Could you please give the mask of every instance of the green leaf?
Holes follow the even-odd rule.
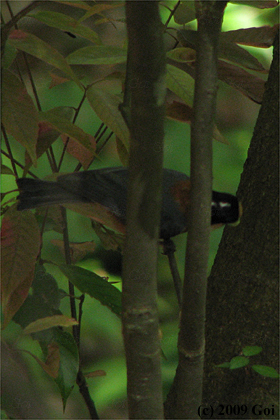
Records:
[[[13,62],[16,57],[17,53],[17,49],[7,43],[6,44],[5,48],[1,65],[2,65],[2,68],[9,68]]]
[[[117,64],[126,62],[126,57],[127,53],[126,49],[114,46],[107,46],[100,45],[96,46],[89,46],[79,49],[68,55],[67,62],[72,65],[106,65]]]
[[[115,287],[103,278],[90,271],[83,268],[77,266],[63,265],[58,266],[68,279],[83,293],[87,293],[92,297],[98,300],[101,304],[105,305],[111,309],[116,315],[121,315],[121,292]]]
[[[36,264],[35,272],[32,286],[32,294],[29,294],[21,307],[13,318],[13,321],[20,325],[23,329],[38,319],[52,316],[60,313],[58,308],[60,307],[61,294],[56,281],[52,275],[46,272],[44,266]],[[47,335],[45,331],[44,333],[36,333],[36,336],[42,337]]]
[[[100,3],[102,4],[96,4],[88,9],[88,10],[83,17],[79,19],[79,22],[81,22],[87,19],[92,16],[97,14],[101,14],[101,12],[108,10],[110,10],[117,7],[123,7],[123,5],[122,3],[112,4]]]
[[[193,1],[188,1],[186,2],[181,2],[179,6],[176,10],[174,14],[174,20],[177,24],[181,24],[182,25],[187,23],[195,19],[196,19],[196,15],[194,3]]]
[[[38,225],[34,215],[31,211],[18,212],[15,204],[6,212],[3,219],[1,232],[2,246],[1,283],[3,312],[5,319],[3,327],[4,328],[21,306],[27,297],[33,278],[36,259],[40,249],[41,237]]]
[[[68,316],[62,315],[54,315],[47,317],[38,319],[35,321],[31,323],[23,330],[23,334],[30,334],[45,330],[56,326],[67,327],[75,325],[78,325],[78,323],[75,319],[67,317]]]
[[[66,4],[67,5],[72,7],[79,8],[84,10],[88,10],[90,9],[90,5],[89,5],[84,1],[80,0],[76,1],[70,0],[69,1],[63,0],[53,0],[57,3],[60,3],[64,5]]]
[[[94,151],[92,147],[91,142],[92,137],[86,133],[80,128],[61,115],[61,112],[56,112],[56,108],[55,108],[45,112],[40,112],[39,115],[41,121],[45,121],[50,124],[53,128],[59,132],[59,133],[64,134],[74,139],[80,143],[84,146],[89,150],[94,153]]]
[[[196,51],[191,48],[181,47],[179,47],[167,52],[167,57],[175,61],[180,62],[191,62],[195,61],[196,57]]]
[[[216,367],[225,368],[230,368],[230,362],[224,362],[224,363],[217,365],[216,366]]]
[[[36,108],[24,85],[17,76],[8,70],[4,69],[2,73],[2,122],[7,132],[13,136],[16,140],[26,148],[35,167],[37,163],[36,152],[36,143],[38,131],[38,113]]]
[[[242,349],[242,351],[243,355],[248,357],[249,356],[253,356],[259,354],[261,351],[262,353],[262,347],[258,346],[247,346]]]
[[[56,12],[50,11],[41,11],[27,15],[51,27],[57,28],[63,31],[70,32],[77,35],[89,40],[90,41],[96,43],[101,43],[100,39],[97,33],[88,27],[80,24],[77,20],[63,13]]]
[[[90,105],[93,109],[99,118],[111,129],[122,142],[127,150],[129,147],[129,131],[120,111],[119,110],[119,106],[121,103],[121,99],[117,96],[99,88],[92,86],[87,91],[87,98]]]
[[[249,364],[249,359],[247,357],[241,356],[236,356],[231,359],[229,368],[231,369],[235,369],[243,367]]]
[[[58,51],[42,40],[36,36],[32,34],[25,32],[21,30],[15,30],[10,33],[8,40],[9,44],[20,50],[30,54],[55,67],[62,71],[82,89],[82,85],[69,65],[65,59]]]
[[[167,88],[169,89],[184,101],[188,105],[192,106],[194,93],[194,80],[189,74],[182,70],[172,65],[167,64],[167,71],[166,80]]]
[[[58,376],[55,381],[59,387],[62,398],[63,403],[63,407],[65,410],[66,402],[76,382],[76,379],[79,368],[79,358],[77,346],[73,337],[70,333],[61,330],[55,327],[54,334],[54,341],[59,345],[60,363],[59,369]]]
[[[266,377],[275,378],[279,378],[279,373],[272,367],[261,365],[252,365],[252,369],[261,375]]]
[[[2,174],[9,175],[13,175],[13,176],[15,175],[11,168],[7,167],[7,166],[2,164],[1,167],[1,174],[4,175]]]
[[[10,418],[7,414],[5,410],[1,409],[1,417],[0,418],[3,420],[10,419]]]

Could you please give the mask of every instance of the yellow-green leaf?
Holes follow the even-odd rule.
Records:
[[[52,316],[38,319],[35,321],[31,323],[23,330],[23,334],[27,334],[36,333],[36,332],[45,330],[50,328],[59,326],[64,327],[69,327],[74,325],[78,325],[78,323],[75,319],[67,317],[68,316],[62,315],[56,315]]]
[[[116,46],[105,46],[90,46],[84,47],[75,51],[68,56],[67,60],[69,64],[82,65],[107,65],[123,63],[126,61],[126,57],[127,53],[126,49],[121,48]]]
[[[119,7],[123,7],[123,4],[121,3],[113,4],[99,3],[101,4],[96,4],[88,9],[88,10],[83,17],[79,19],[79,22],[81,22],[85,20],[94,15],[99,14],[104,11],[113,9],[114,8]]]
[[[183,100],[187,105],[192,106],[194,93],[194,80],[189,74],[182,70],[172,65],[167,64],[167,70],[166,81],[168,89],[169,89]]]

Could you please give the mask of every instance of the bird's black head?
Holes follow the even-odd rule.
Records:
[[[226,193],[221,193],[213,191],[212,197],[211,212],[211,225],[222,224],[228,224],[226,223],[232,224],[238,222],[241,216],[241,206],[236,197],[230,194]]]

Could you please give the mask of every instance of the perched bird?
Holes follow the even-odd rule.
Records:
[[[21,178],[17,180],[20,193],[18,197],[18,210],[30,209],[42,206],[61,204],[71,205],[77,203],[90,206],[93,210],[92,218],[120,232],[125,234],[127,189],[128,181],[128,170],[124,168],[107,168],[73,173],[58,176],[54,182],[35,179]],[[164,168],[163,175],[161,220],[160,227],[160,239],[168,239],[188,230],[188,216],[190,201],[190,179],[184,173]],[[240,217],[240,205],[236,197],[230,194],[213,191],[211,207],[211,224],[215,225],[236,223]]]

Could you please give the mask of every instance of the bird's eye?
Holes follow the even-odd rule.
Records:
[[[222,208],[231,207],[231,204],[227,202],[219,202],[219,206]]]

